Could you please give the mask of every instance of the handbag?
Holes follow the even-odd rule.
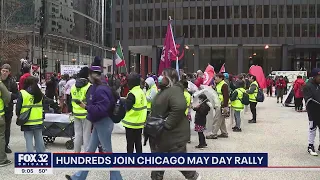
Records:
[[[165,125],[166,118],[160,117],[156,117],[148,116],[146,122],[145,121],[144,131],[144,135],[149,137],[152,138],[157,139],[162,132],[164,128],[164,123]]]
[[[17,119],[16,124],[19,126],[21,126],[25,124],[29,119],[32,107],[30,109],[20,114],[18,118],[17,116]]]

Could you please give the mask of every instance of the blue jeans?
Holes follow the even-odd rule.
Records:
[[[234,110],[234,118],[235,116],[236,127],[240,128],[241,123],[241,119],[240,114],[241,111],[238,111]]]
[[[99,141],[102,146],[103,152],[112,152],[112,150],[111,135],[113,130],[114,124],[112,120],[108,117],[107,117],[97,122],[93,123],[93,129],[87,151],[85,152],[95,152],[99,144]],[[89,171],[78,171],[70,178],[73,180],[85,180],[87,176]],[[121,177],[120,171],[110,171],[110,180],[122,180],[122,175]]]
[[[45,147],[42,134],[42,129],[33,129],[35,130],[28,131],[24,131],[24,135],[26,143],[26,146],[27,152],[34,152],[33,139],[35,140],[35,148],[37,153],[45,152]]]

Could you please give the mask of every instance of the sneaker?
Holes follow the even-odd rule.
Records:
[[[66,179],[68,180],[72,180],[71,176],[69,175],[65,175]]]
[[[320,151],[320,146],[319,144],[318,151]]]
[[[218,139],[217,135],[215,135],[211,134],[211,135],[206,136],[206,139]]]
[[[237,128],[236,126],[231,128],[233,129],[233,130]]]
[[[228,138],[228,135],[226,134],[221,134],[219,135],[218,136],[218,137],[223,138]]]
[[[241,128],[235,127],[237,128],[233,129],[233,132],[242,132]]]
[[[308,148],[308,153],[313,156],[318,156],[318,155],[315,150],[313,145],[309,145]]]
[[[276,102],[279,103],[279,101]]]
[[[191,142],[192,141],[188,141],[189,145]]]
[[[206,147],[203,145],[198,145],[196,146],[195,147],[195,148],[200,149],[202,149]]]
[[[12,161],[8,160],[4,161],[6,162],[0,164],[0,167],[8,166],[8,165],[12,164]]]
[[[5,148],[5,152],[9,154],[13,152],[12,151],[9,146],[6,146]]]
[[[256,120],[249,120],[248,123],[256,123]]]

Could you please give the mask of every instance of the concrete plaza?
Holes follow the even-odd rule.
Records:
[[[207,140],[208,148],[201,150],[197,150],[193,147],[198,144],[198,138],[196,134],[192,134],[192,143],[188,145],[188,152],[265,152],[269,153],[269,166],[320,166],[320,157],[316,157],[310,156],[307,152],[308,119],[306,113],[296,113],[293,108],[288,107],[284,107],[280,104],[277,104],[275,98],[267,98],[265,102],[258,105],[258,118],[256,124],[248,124],[247,120],[251,119],[251,113],[249,112],[242,117],[242,133],[232,132],[230,122],[228,120],[229,138],[227,139]],[[199,171],[203,180],[253,180],[257,179],[262,180],[300,180],[304,179],[313,180],[319,180],[320,176],[319,171],[304,169],[294,170],[272,169],[251,169],[247,170],[241,169],[211,169],[209,170],[203,170]],[[14,175],[14,164],[6,167],[0,168],[1,179],[6,180],[24,179],[37,180],[63,180],[65,174],[71,174],[75,171],[54,171],[54,175]],[[25,151],[25,143],[23,134],[13,121],[12,128],[12,136],[10,145],[13,151],[20,152]],[[150,179],[150,171],[135,171],[130,170],[121,172],[124,180],[145,180]],[[127,147],[124,134],[114,134],[112,139],[114,152],[125,152]],[[64,143],[69,139],[63,138],[57,138],[55,143],[48,146],[47,151],[54,152],[73,152],[66,150]],[[90,180],[104,180],[109,178],[107,171],[90,171],[88,178]],[[185,178],[177,171],[167,171],[165,174],[165,179],[172,180],[182,180]],[[319,137],[317,133],[316,144],[317,148],[319,144]],[[144,149],[145,153],[150,151],[148,145]],[[9,159],[13,160],[13,154],[8,154]]]

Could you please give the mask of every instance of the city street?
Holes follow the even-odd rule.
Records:
[[[307,153],[308,139],[308,121],[306,112],[296,113],[292,107],[284,107],[280,104],[277,104],[275,98],[267,98],[265,102],[258,105],[258,115],[257,124],[248,124],[247,122],[251,117],[251,112],[246,113],[242,119],[242,133],[231,132],[230,122],[228,119],[229,139],[207,140],[208,148],[201,150],[197,150],[193,147],[198,144],[198,138],[196,134],[192,134],[192,143],[188,145],[188,152],[243,152],[247,153],[252,152],[265,152],[269,153],[269,166],[297,166],[301,167],[312,166],[320,166],[320,157],[313,157]],[[210,170],[199,170],[203,180],[234,180],[253,180],[257,179],[264,180],[287,180],[302,179],[315,180],[320,179],[319,171],[310,171],[306,169],[296,170],[286,170],[280,169],[276,170],[260,169],[239,170],[235,169],[212,169]],[[1,178],[4,180],[29,179],[63,180],[65,174],[70,174],[75,171],[54,171],[55,174],[46,176],[41,175],[14,175],[14,164],[0,169]],[[25,152],[25,141],[23,135],[20,130],[15,124],[15,119],[12,125],[12,136],[10,145],[13,151]],[[150,179],[150,171],[129,171],[121,171],[124,180],[145,180]],[[122,134],[114,134],[112,139],[114,152],[126,152],[125,136]],[[64,143],[69,139],[63,138],[57,138],[55,143],[48,146],[48,151],[53,152],[73,152],[66,150]],[[88,179],[97,180],[102,180],[109,179],[108,172],[104,171],[93,171],[89,173]],[[182,180],[185,178],[177,171],[168,171],[165,175],[165,179],[172,180]],[[319,137],[317,133],[315,148],[318,149]],[[149,147],[145,146],[144,151],[149,153]],[[9,154],[9,159],[13,161],[13,154]]]

